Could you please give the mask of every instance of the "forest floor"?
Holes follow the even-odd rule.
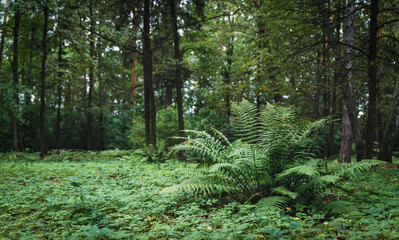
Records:
[[[335,216],[309,209],[293,212],[293,206],[289,206],[285,209],[271,209],[267,212],[256,212],[253,205],[222,201],[217,198],[196,198],[188,194],[160,194],[163,188],[179,182],[190,175],[188,169],[194,164],[177,162],[172,160],[157,164],[140,161],[134,156],[121,157],[127,152],[109,151],[98,153],[74,153],[66,152],[41,160],[34,154],[0,154],[0,239],[186,239],[301,239],[305,238],[322,239],[399,239],[399,170],[395,164],[387,165],[365,173],[346,183],[347,192],[339,196],[355,204],[357,212]]]

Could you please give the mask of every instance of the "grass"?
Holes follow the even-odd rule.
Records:
[[[4,154],[0,156],[0,239],[183,239],[262,239],[266,238],[287,239],[313,238],[318,239],[399,239],[399,170],[393,165],[385,166],[363,174],[345,184],[347,191],[336,193],[338,197],[353,203],[358,209],[349,214],[330,216],[325,213],[316,211],[310,207],[290,206],[285,209],[271,209],[265,212],[258,212],[253,205],[239,203],[221,198],[196,198],[192,195],[168,195],[160,194],[161,190],[191,176],[188,170],[192,164],[176,162],[171,160],[164,163],[148,163],[140,161],[135,156],[119,157],[127,152],[121,154],[110,151],[103,153],[64,153],[62,158],[55,155],[41,161],[33,154]]]

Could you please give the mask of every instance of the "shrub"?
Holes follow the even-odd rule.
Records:
[[[257,202],[260,198],[258,207],[281,206],[293,201],[305,203],[323,197],[321,192],[337,186],[338,182],[348,176],[370,168],[378,163],[370,161],[353,164],[345,170],[328,170],[326,160],[316,160],[314,152],[318,152],[313,143],[319,132],[329,123],[329,119],[323,119],[312,122],[308,121],[303,121],[297,117],[293,109],[269,104],[259,112],[255,105],[245,100],[238,104],[232,104],[233,122],[233,132],[237,140],[232,142],[216,129],[211,128],[211,132],[187,130],[188,136],[183,143],[172,148],[177,151],[183,151],[193,154],[202,160],[196,168],[197,175],[178,184],[162,190],[165,192],[188,191],[209,195],[214,194],[227,193],[237,200]],[[325,207],[333,206],[338,204],[333,202]]]

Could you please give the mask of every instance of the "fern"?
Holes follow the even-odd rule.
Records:
[[[294,199],[298,197],[300,195],[296,192],[290,191],[290,190],[283,186],[280,186],[272,189],[272,193],[273,193],[289,197],[292,199]]]
[[[249,199],[255,201],[260,198],[258,205],[263,207],[276,206],[283,206],[291,201],[306,201],[319,198],[321,191],[338,186],[339,182],[343,180],[343,176],[368,169],[372,164],[354,165],[332,171],[327,171],[325,162],[314,159],[317,149],[313,144],[318,133],[329,123],[329,119],[322,119],[314,122],[302,121],[296,117],[295,111],[289,108],[268,104],[260,112],[255,105],[245,100],[238,104],[232,103],[232,120],[236,141],[232,142],[218,130],[211,128],[209,132],[188,130],[183,142],[172,149],[185,152],[201,158],[201,162],[196,169],[197,176],[185,180],[179,184],[165,189],[164,192],[186,191],[209,195],[225,192],[236,199]]]
[[[328,211],[333,214],[339,214],[352,213],[358,211],[356,207],[351,203],[346,201],[338,200],[334,200],[336,201],[324,202],[323,201],[324,206],[323,209]]]
[[[272,196],[270,197],[266,197],[261,199],[257,204],[257,209],[260,210],[266,210],[271,207],[282,207],[288,204],[291,200],[290,198],[281,196]]]
[[[341,164],[337,167],[340,167],[335,171],[335,175],[345,177],[353,177],[360,174],[361,173],[369,170],[374,167],[385,163],[385,162],[377,160],[362,160],[364,161]]]

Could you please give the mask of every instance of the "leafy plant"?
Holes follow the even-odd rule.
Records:
[[[193,190],[210,194],[223,191],[246,198],[267,196],[271,194],[276,174],[281,172],[285,164],[306,160],[314,156],[312,144],[314,133],[318,131],[326,124],[327,120],[323,119],[315,122],[298,121],[292,109],[269,104],[259,112],[254,105],[245,100],[238,104],[232,104],[233,122],[233,132],[238,139],[232,143],[220,132],[215,129],[211,128],[211,134],[203,131],[186,131],[189,135],[182,144],[175,146],[174,150],[189,152],[201,158],[201,162],[196,169],[201,175],[164,190],[164,192]]]
[[[269,104],[259,112],[255,105],[245,100],[238,104],[232,104],[233,126],[236,141],[231,142],[218,130],[211,128],[211,133],[190,130],[186,131],[189,136],[185,138],[185,142],[174,147],[175,151],[183,151],[193,154],[201,159],[201,163],[195,168],[197,175],[178,184],[164,189],[163,192],[188,191],[210,195],[224,192],[230,194],[234,199],[251,201],[256,202],[261,199],[257,205],[261,207],[282,206],[293,201],[306,203],[310,200],[321,199],[323,191],[338,187],[338,182],[361,171],[366,170],[379,163],[374,161],[367,161],[352,164],[336,170],[328,170],[325,160],[314,160],[317,149],[313,144],[317,135],[328,123],[329,119],[322,119],[314,122],[304,121],[297,118],[294,111],[290,108]],[[335,203],[328,202],[327,208]]]

